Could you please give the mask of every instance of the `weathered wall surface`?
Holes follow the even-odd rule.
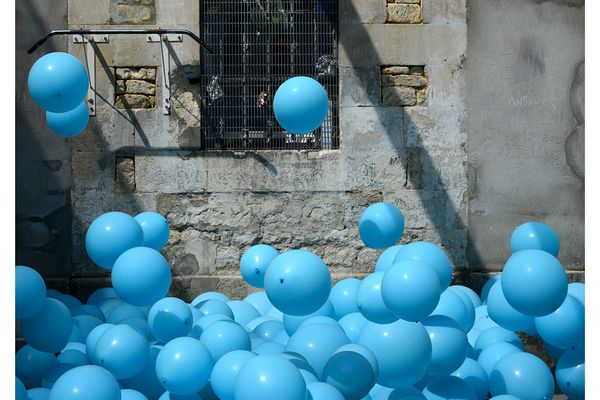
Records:
[[[545,222],[554,228],[562,240],[559,258],[577,281],[583,277],[584,259],[584,73],[584,14],[583,1],[561,1],[480,0],[470,2],[467,61],[468,138],[469,174],[469,226],[473,247],[481,257],[478,263],[471,260],[470,266],[474,271],[500,270],[510,254],[508,239],[514,227],[524,222],[534,220]]]

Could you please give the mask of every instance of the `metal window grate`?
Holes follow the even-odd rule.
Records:
[[[216,51],[213,55],[201,49],[202,137],[203,148],[207,150],[282,150],[295,149],[318,150],[339,148],[338,81],[338,0],[200,0],[201,38]],[[324,124],[314,132],[299,136],[288,134],[277,122],[273,114],[272,101],[277,88],[288,78],[299,75],[310,76],[325,86],[330,102],[330,111]]]

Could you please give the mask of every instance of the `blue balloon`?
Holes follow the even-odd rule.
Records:
[[[265,340],[269,341],[273,341],[276,336],[285,330],[283,322],[275,320],[268,320],[263,322],[258,325],[253,329],[253,333],[259,337]]]
[[[540,222],[529,222],[523,224],[516,228],[511,237],[510,243],[512,254],[516,253],[523,250],[535,249],[543,251],[548,253],[555,257],[558,255],[560,247],[559,239],[558,235],[554,232],[550,226]]]
[[[34,388],[27,390],[27,394],[28,398],[24,398],[24,400],[48,400],[50,393],[50,389],[46,388],[36,387],[38,388]],[[17,400],[19,400],[19,397],[17,397]]]
[[[271,246],[263,244],[259,244],[251,247],[245,251],[240,260],[240,271],[244,280],[250,285],[259,288],[264,288],[264,278],[267,267],[273,259],[280,254],[278,250]]]
[[[369,321],[360,313],[355,312],[347,315],[343,317],[339,320],[339,326],[343,329],[345,333],[352,343],[357,343],[362,330],[366,325]]]
[[[121,392],[121,400],[149,400],[146,396],[139,392],[131,389],[122,389]]]
[[[446,400],[451,399],[472,400],[476,400],[476,395],[470,385],[462,379],[455,376],[444,376],[430,382],[422,392],[427,400]]]
[[[409,260],[403,260],[393,264],[393,265],[385,274],[382,280],[381,287],[381,296],[385,305],[399,318],[409,321],[420,321],[428,317],[436,307],[440,299],[441,291],[439,281],[435,272],[426,264],[417,261]]]
[[[281,127],[291,134],[301,135],[309,133],[319,128],[327,116],[329,108],[329,101],[324,87],[317,81],[309,77],[303,76],[297,76],[289,79],[279,86],[275,94],[273,102],[273,109],[275,116]]]
[[[122,382],[124,388],[133,389],[143,394],[150,399],[156,399],[164,392],[164,388],[161,384],[156,373],[156,360],[160,351],[163,346],[152,345],[149,350],[149,360],[141,371],[132,377],[120,381]]]
[[[469,354],[474,356],[475,355],[474,351],[474,347],[478,338],[484,332],[476,328],[472,328],[467,334],[467,338],[471,347],[470,352],[472,349],[472,354]]]
[[[573,400],[583,400],[585,397],[585,360],[584,353],[581,349],[569,350],[565,351],[556,364],[556,370],[555,374],[557,383],[561,391]]]
[[[88,365],[89,361],[84,351],[73,349],[68,349],[62,351],[57,358],[60,363],[71,364],[75,366],[79,366]]]
[[[305,400],[306,396],[306,384],[299,370],[288,360],[278,355],[259,355],[247,361],[241,368],[238,373],[234,388],[234,396],[235,400],[253,400],[257,399],[266,400],[277,400],[281,399],[283,394],[287,400]]]
[[[557,310],[550,314],[542,317],[535,317],[535,323],[536,329],[543,340],[551,345],[561,349],[566,349],[576,346],[584,340],[585,328],[585,308],[579,301],[572,296],[568,295],[563,303]]]
[[[79,59],[67,53],[61,52],[54,52],[45,55],[36,61],[29,71],[28,82],[28,88],[31,96],[37,105],[46,110],[59,113],[68,111],[73,109],[83,101],[87,94],[89,86],[89,79],[85,68]]]
[[[224,294],[217,292],[210,291],[201,294],[196,297],[192,302],[192,306],[195,306],[199,304],[208,300],[219,300],[226,303],[227,302],[231,300],[229,297]]]
[[[325,324],[313,324],[296,331],[290,338],[285,348],[285,352],[293,352],[302,355],[314,370],[317,377],[321,377],[325,364],[332,354],[340,347],[351,342],[342,330]]]
[[[489,391],[489,386],[488,375],[478,362],[470,358],[466,358],[462,365],[450,375],[452,375],[462,379],[468,383],[475,394],[477,400],[482,400],[486,399]]]
[[[565,351],[565,349],[561,349],[553,346],[551,345],[546,342],[542,341],[543,343],[543,348],[550,358],[556,362],[557,362],[562,355]]]
[[[164,392],[160,397],[159,400],[203,400],[198,394],[186,395],[182,396],[171,393],[167,391],[168,392]]]
[[[145,247],[135,247],[126,251],[115,261],[111,276],[113,285],[120,298],[132,305],[141,306],[151,305],[166,295],[171,283],[171,270],[169,265],[163,256],[157,251],[153,249]]]
[[[333,386],[329,384],[321,382],[313,382],[308,384],[307,385],[307,400],[347,400],[340,391]]]
[[[384,250],[378,258],[375,267],[375,272],[386,272],[393,264],[395,257],[400,249],[404,246],[402,245],[395,245]]]
[[[395,315],[393,311],[388,308],[384,302],[381,291],[382,283],[385,273],[383,272],[374,272],[364,278],[357,292],[356,301],[360,312],[365,318],[372,322],[380,324],[386,324],[398,320],[398,316]]]
[[[476,316],[476,320],[474,324],[473,329],[478,329],[482,331],[496,327],[501,327],[497,323],[492,320],[489,315],[487,309],[487,305],[483,305],[476,308],[475,311]]]
[[[449,286],[452,280],[452,266],[445,252],[438,246],[433,243],[427,242],[413,242],[404,246],[399,250],[394,259],[394,263],[404,260],[412,260],[422,262],[432,268],[437,275],[440,282],[440,287],[443,292]]]
[[[59,363],[54,366],[48,370],[42,379],[41,386],[45,388],[51,389],[59,378],[67,372],[76,367],[76,365]]]
[[[78,327],[84,339],[88,336],[91,331],[97,326],[102,324],[103,322],[98,318],[86,315],[81,315],[73,317],[73,321],[74,325]]]
[[[237,376],[240,370],[245,363],[257,355],[247,350],[234,350],[222,356],[214,365],[210,378],[212,388],[216,395],[222,400],[235,400],[234,395],[234,387]]]
[[[25,345],[18,350],[15,356],[15,369],[16,375],[22,382],[26,388],[33,388],[41,386],[41,379],[52,367],[58,364],[57,358],[53,353],[43,352],[39,351],[28,345]]]
[[[142,229],[135,219],[129,215],[121,212],[108,212],[96,218],[88,228],[85,239],[85,245],[86,251],[91,260],[97,265],[108,270],[112,269],[115,262],[123,253],[130,249],[142,246],[144,237]],[[116,292],[119,293],[116,287]]]
[[[489,292],[494,284],[501,278],[501,274],[496,274],[498,275],[494,275],[488,279],[482,288],[480,296],[483,305],[486,305]]]
[[[359,400],[365,397],[373,387],[376,382],[379,369],[376,357],[371,350],[361,345],[355,344],[348,344],[340,347],[335,351],[327,361],[323,370],[322,377],[323,381],[333,386],[348,400]]]
[[[301,329],[307,326],[314,324],[324,324],[340,330],[342,332],[344,332],[343,328],[339,324],[339,322],[332,318],[327,316],[314,316],[307,319],[301,323],[298,329]]]
[[[502,327],[508,330],[515,331],[523,331],[533,336],[537,334],[534,318],[530,316],[521,313],[513,308],[508,302],[503,293],[503,288],[501,285],[502,280],[499,280],[494,284],[490,290],[487,301],[487,310],[490,317],[495,322]]]
[[[265,288],[269,301],[280,311],[287,314],[300,316],[309,314],[319,309],[328,299],[331,289],[331,276],[326,264],[317,255],[305,250],[289,250],[279,255],[272,261],[265,273]]]
[[[506,263],[503,270],[501,282],[502,290],[507,301],[513,308],[523,314],[537,317],[547,315],[553,312],[563,303],[568,291],[568,281],[566,273],[560,262],[553,256],[545,251],[532,249],[533,250],[523,250],[513,254]]]
[[[464,328],[467,333],[473,328],[475,321],[475,307],[469,296],[461,290],[453,289],[453,286],[449,286],[447,290],[451,291],[457,295],[462,300],[467,312],[466,326]]]
[[[156,372],[159,379],[165,389],[173,394],[182,395],[190,395],[196,393],[207,384],[212,370],[213,364],[211,354],[204,345],[194,338],[186,337],[176,338],[163,346],[156,360]]]
[[[187,304],[178,298],[170,297],[166,297],[156,302],[152,307],[148,315],[148,323],[150,330],[155,337],[164,343],[166,343],[177,337],[186,336],[192,327],[193,319],[192,313]]]
[[[86,347],[84,343],[73,342],[69,342],[61,351],[62,352],[69,350],[77,350],[83,352],[81,353],[86,353]]]
[[[232,321],[217,321],[206,328],[199,337],[199,341],[206,346],[212,357],[213,362],[215,362],[224,355],[231,351],[238,350],[251,350],[251,345],[250,338],[247,331],[240,325]]]
[[[226,303],[226,304],[231,310],[234,316],[234,321],[244,326],[249,322],[261,316],[260,312],[252,305],[247,302],[239,300],[233,300]]]
[[[82,133],[88,125],[89,119],[89,114],[87,102],[83,101],[73,109],[63,112],[56,113],[50,111],[46,111],[46,121],[49,128],[60,137],[73,137]]]
[[[61,351],[69,341],[73,328],[72,318],[69,309],[62,303],[56,299],[46,298],[40,310],[32,316],[26,319],[21,320],[21,333],[26,342],[32,347],[40,351],[56,353]]]
[[[585,284],[580,282],[573,282],[575,283],[570,283],[568,286],[568,294],[572,295],[574,297],[578,300],[585,306]]]
[[[15,313],[16,319],[23,319],[31,317],[39,311],[43,305],[46,298],[46,287],[42,277],[37,271],[29,267],[23,266],[16,266],[15,273]]]
[[[476,308],[482,305],[481,299],[480,298],[475,291],[468,287],[461,285],[453,285],[448,287],[455,292],[460,291],[461,291],[468,296],[470,300],[474,307],[475,308]]]
[[[233,320],[234,316],[233,312],[226,303],[220,300],[211,299],[203,302],[199,303],[195,306],[204,316],[212,314],[220,314],[228,316],[229,318]]]
[[[296,316],[284,314],[283,321],[284,327],[288,335],[292,335],[299,327],[303,323],[309,319],[316,316],[325,316],[335,318],[335,310],[330,300],[327,300],[319,309],[314,312],[307,315],[301,316]]]
[[[509,343],[517,347],[522,350],[525,349],[522,342],[518,335],[514,332],[501,327],[494,327],[496,328],[491,328],[481,333],[477,339],[474,347],[475,355],[478,356],[486,348],[496,343],[503,342]]]
[[[356,297],[358,289],[361,283],[360,279],[352,278],[347,278],[337,282],[332,288],[330,294],[329,299],[334,308],[337,320],[348,314],[359,311],[356,301]]]
[[[56,381],[51,390],[49,400],[76,400],[80,399],[93,400],[120,400],[121,396],[119,383],[111,373],[105,369],[94,365],[87,365],[73,368],[65,373]]]
[[[508,394],[513,395],[523,400],[552,399],[554,394],[554,380],[551,372],[548,366],[540,359],[532,354],[524,352],[518,352],[506,356],[499,360],[493,368],[489,378],[490,391],[493,396]]]
[[[119,323],[123,320],[129,318],[141,318],[146,319],[147,315],[140,308],[127,303],[122,303],[111,310],[108,314],[106,318],[106,322],[115,324]]]
[[[111,287],[101,288],[96,290],[88,297],[87,304],[92,305],[97,307],[105,300],[111,298],[118,298],[116,291]]]
[[[402,320],[389,324],[381,324],[369,323],[364,327],[358,343],[368,348],[375,354],[379,368],[377,383],[392,388],[398,388],[411,385],[420,380],[425,374],[431,362],[432,347],[428,332],[420,322],[415,323]]]
[[[147,338],[139,332],[127,325],[121,324],[109,328],[100,336],[96,344],[95,354],[99,361],[99,365],[105,368],[109,371],[118,379],[124,379],[132,377],[141,371],[147,363],[149,359],[149,344]]]
[[[29,400],[28,394],[26,389],[25,387],[18,377],[15,377],[16,382],[15,385],[15,400]]]
[[[316,375],[316,373],[312,366],[311,366],[303,356],[297,353],[291,352],[284,352],[278,355],[289,361],[297,368],[301,371],[308,371],[312,376]],[[315,380],[318,381],[318,380],[315,376]]]
[[[466,357],[468,349],[468,342],[466,334],[460,328],[454,320],[448,317],[440,315],[431,316],[424,320],[423,324],[429,335],[432,348],[431,363],[428,370],[428,374],[433,375],[446,375],[451,373],[461,366]]]
[[[404,231],[404,218],[401,212],[394,205],[384,202],[381,202],[370,205],[361,215],[358,228],[361,239],[366,246],[373,249],[383,249],[392,246],[399,241]]]
[[[275,342],[266,342],[257,345],[253,347],[252,351],[259,355],[270,355],[283,353],[285,351],[285,347],[283,344]]]
[[[377,399],[379,395],[388,395],[395,389],[385,387],[381,385],[378,384],[377,383],[369,393],[374,399]],[[387,397],[381,397],[385,400],[387,400]]]
[[[482,350],[477,359],[477,361],[481,366],[489,377],[496,363],[507,355],[522,352],[521,349],[509,343],[505,342],[499,342],[488,347]]]
[[[143,212],[134,217],[141,227],[143,232],[143,242],[142,246],[152,248],[159,251],[167,244],[170,234],[170,229],[167,219],[160,214],[155,212]]]
[[[245,297],[243,301],[244,301],[250,304],[258,310],[262,316],[266,316],[269,311],[273,308],[273,304],[270,301],[265,291],[259,291],[252,293]]]
[[[86,350],[86,355],[89,359],[90,363],[98,365],[100,364],[100,360],[97,356],[96,351],[96,346],[99,339],[107,330],[116,325],[108,323],[105,323],[98,326],[91,330],[86,339],[86,344],[85,342]]]
[[[498,395],[500,396],[495,396],[489,399],[492,400],[521,400],[521,399],[515,396],[509,395]]]
[[[214,313],[216,314],[211,314],[204,316],[199,319],[193,324],[192,329],[190,333],[192,337],[199,338],[204,331],[204,330],[214,323],[218,321],[231,321],[231,318],[225,315]]]
[[[427,400],[425,396],[422,392],[411,386],[407,386],[407,387],[395,389],[390,391],[389,389],[381,391],[374,400]]]
[[[109,298],[104,300],[100,303],[98,308],[99,308],[102,313],[105,317],[106,319],[112,310],[121,305],[126,303],[121,299],[119,298]]]
[[[471,311],[468,307],[472,307],[471,303],[467,304],[457,293],[451,290],[447,289],[441,293],[439,301],[435,309],[431,312],[430,316],[439,315],[446,316],[456,321],[460,328],[466,333],[474,326],[475,313],[473,308]]]

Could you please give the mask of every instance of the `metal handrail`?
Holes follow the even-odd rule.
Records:
[[[36,42],[31,48],[27,50],[27,54],[31,54],[46,42],[50,38],[54,36],[71,35],[81,35],[126,34],[156,34],[160,35],[167,34],[182,34],[190,37],[210,53],[214,53],[213,49],[202,41],[197,35],[190,31],[185,29],[86,29],[84,30],[55,30],[50,32],[45,36]]]

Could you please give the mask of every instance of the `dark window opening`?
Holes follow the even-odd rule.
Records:
[[[216,51],[212,54],[201,49],[202,137],[203,148],[207,150],[280,150],[295,149],[318,150],[339,148],[338,81],[338,0],[200,0],[201,38]],[[326,89],[330,102],[330,111],[323,125],[315,131],[306,135],[290,135],[279,125],[274,116],[272,105],[273,97],[279,85],[289,78],[300,75],[308,76],[318,80]]]

